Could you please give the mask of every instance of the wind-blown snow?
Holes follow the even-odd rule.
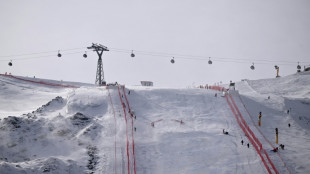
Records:
[[[254,148],[245,146],[249,142],[238,125],[234,116],[221,92],[204,89],[181,89],[133,87],[127,87],[120,97],[117,86],[108,88],[69,82],[61,82],[63,84],[81,86],[80,88],[64,88],[23,81],[6,76],[0,76],[0,173],[6,174],[11,173],[133,173],[135,168],[137,173],[153,174],[172,173],[268,173]],[[260,140],[280,173],[310,173],[310,140],[308,131],[310,127],[310,74],[306,72],[273,79],[255,80],[247,80],[236,83],[236,89],[240,94],[232,92],[240,111],[248,124],[255,134]],[[279,128],[279,144],[284,144],[286,148],[276,153],[269,151],[276,146],[274,128]],[[257,127],[258,112],[262,112],[262,127]],[[128,111],[129,107],[136,117],[131,117]],[[228,131],[229,135],[222,134],[223,128]],[[61,83],[59,82],[40,79],[50,83]],[[123,110],[122,101],[125,105],[126,119]],[[127,106],[126,96],[131,106]],[[128,154],[127,158],[127,136],[128,138]],[[30,80],[31,78],[19,77]],[[155,126],[150,126],[153,121]]]

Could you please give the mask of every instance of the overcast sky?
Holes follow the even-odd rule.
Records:
[[[296,72],[297,61],[301,62],[302,67],[310,64],[310,0],[158,0],[117,0],[111,1],[95,0],[0,0],[0,73],[10,72],[15,75],[32,76],[51,79],[95,83],[97,61],[98,57],[96,53],[86,49],[94,42],[107,46],[111,51],[103,53],[103,65],[106,82],[117,82],[128,85],[138,85],[141,80],[153,81],[155,86],[180,87],[203,84],[211,84],[219,82],[227,83],[231,80],[273,78],[277,75],[273,65],[277,64],[280,68],[280,75],[285,76]],[[64,55],[60,58],[56,57],[58,49]],[[87,50],[88,58],[84,59],[81,55]],[[130,50],[134,50],[136,57],[130,57]],[[255,65],[255,71],[249,69],[253,61]],[[8,60],[13,60],[13,67],[8,66]],[[175,64],[170,63],[171,57],[175,57]],[[213,62],[212,66],[208,64],[208,56]]]

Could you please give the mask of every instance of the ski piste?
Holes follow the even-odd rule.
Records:
[[[0,138],[0,170],[9,173],[40,173],[44,172],[81,173],[207,173],[309,173],[309,163],[310,149],[304,144],[309,144],[309,135],[307,125],[307,119],[309,95],[309,73],[273,79],[236,82],[236,91],[230,90],[226,95],[222,95],[223,87],[215,86],[210,89],[191,88],[187,89],[128,86],[121,85],[102,87],[73,82],[66,82],[10,75],[0,75]],[[279,128],[279,144],[275,143],[275,128]],[[280,144],[285,144],[285,150],[281,149],[277,152],[271,152]],[[262,110],[262,126],[258,127],[258,114]],[[223,129],[229,132],[229,136],[222,134]],[[292,84],[292,79],[298,83]],[[286,111],[291,108],[290,113]]]

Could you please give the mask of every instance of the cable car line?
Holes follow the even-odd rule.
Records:
[[[0,56],[1,57],[18,57],[23,56],[34,55],[39,54],[54,53],[58,51],[59,50],[55,50],[53,51],[47,51],[43,52],[29,53],[22,54],[12,55]],[[81,47],[83,48],[77,48],[65,49],[61,49],[62,53],[63,52],[74,50],[77,50],[86,49],[86,47]]]
[[[136,53],[140,53],[144,55],[154,55],[159,56],[172,57],[170,56],[179,57],[184,57],[197,58],[207,59],[211,58],[206,56],[188,55],[177,54],[169,53],[157,52],[143,51],[135,50]],[[249,62],[249,61],[262,62],[268,62],[279,63],[277,62],[290,63],[294,64],[297,62],[293,61],[288,61],[276,60],[258,59],[250,59],[234,58],[222,57],[212,56],[212,58],[216,59],[233,60],[243,60]],[[110,48],[111,51],[119,52],[130,53],[131,50],[126,49],[114,48]],[[310,63],[310,62],[299,62],[302,63]]]
[[[40,56],[32,57],[21,58],[15,59],[10,59],[0,60],[1,61],[6,61],[13,60],[17,61],[24,60],[41,59],[49,58],[51,57],[55,57],[54,53],[52,56],[51,54],[49,55]],[[62,56],[64,55],[79,54],[84,53],[80,51],[81,52],[75,52],[62,54]]]
[[[197,60],[207,61],[211,65],[214,61],[219,62],[241,63],[245,63],[254,62],[257,64],[272,64],[276,63],[280,65],[290,65],[298,63],[294,61],[269,60],[265,59],[253,59],[233,58],[223,57],[211,56],[213,57],[207,56],[202,56],[181,54],[177,54],[160,52],[142,51],[136,50],[133,53],[133,50],[118,48],[110,48],[110,51],[116,53],[130,54],[130,57],[134,57],[137,55],[144,55],[145,57],[149,56],[161,58],[173,57],[177,57],[178,59]],[[46,51],[44,52],[31,53],[25,54],[21,54],[6,56],[0,56],[1,57],[8,57],[11,59],[6,59],[0,60],[1,61],[20,60],[41,59],[39,58],[55,57],[55,56],[47,53],[57,53],[57,51]],[[65,55],[75,54],[79,54],[84,53],[82,57],[87,58],[87,54],[85,50],[88,47],[79,47],[81,48],[76,48],[64,49],[58,50],[58,54],[56,56],[60,57],[62,57]],[[300,63],[306,64],[310,64],[310,62],[303,62],[299,61],[297,67],[297,68],[301,68],[299,64]],[[42,54],[48,54],[49,55],[44,55],[32,57],[28,57],[28,56],[35,55],[39,55]],[[85,51],[71,52],[69,51],[77,50],[81,50],[83,49]],[[211,62],[211,58],[214,60],[212,61]],[[17,57],[22,57],[20,58],[16,58]],[[253,65],[251,67],[255,65],[253,63]],[[173,61],[175,61],[174,58]]]

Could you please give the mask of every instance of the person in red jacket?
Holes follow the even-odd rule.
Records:
[[[278,147],[275,148],[271,151],[276,152],[278,151]]]

